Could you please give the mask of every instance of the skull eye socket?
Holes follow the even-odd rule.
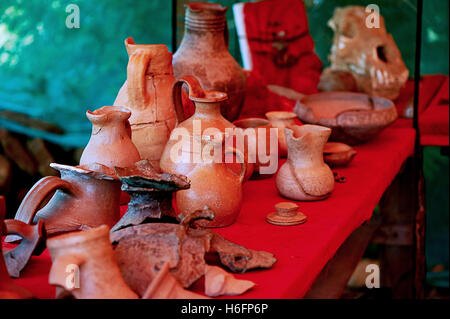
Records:
[[[382,61],[386,63],[388,62],[387,56],[386,54],[386,50],[384,46],[379,46],[376,48],[377,56],[381,61]]]
[[[343,36],[350,38],[352,38],[356,37],[358,32],[357,29],[356,25],[352,23],[345,23],[342,28],[342,32]]]

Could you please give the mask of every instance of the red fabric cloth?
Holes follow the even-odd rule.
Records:
[[[449,146],[449,77],[447,76],[426,109],[419,115],[419,123],[420,139],[421,145],[432,146]]]
[[[332,195],[326,200],[315,202],[299,202],[300,210],[309,217],[305,224],[296,226],[284,227],[268,224],[265,220],[266,215],[274,210],[276,202],[287,201],[278,194],[275,184],[275,177],[268,179],[249,181],[244,185],[244,200],[241,212],[235,224],[216,231],[228,239],[252,249],[273,252],[278,260],[271,270],[253,270],[243,274],[235,274],[236,277],[253,281],[257,284],[252,290],[237,298],[298,298],[303,297],[323,267],[349,235],[366,220],[370,218],[373,210],[384,192],[398,172],[405,159],[413,154],[415,134],[414,130],[409,128],[387,128],[378,136],[366,144],[354,147],[358,153],[348,167],[334,170],[347,179],[346,183],[336,183]],[[33,256],[29,264],[24,270],[20,279],[15,279],[16,283],[31,290],[39,298],[53,298],[55,289],[48,284],[48,275],[51,263],[47,249],[41,256]],[[203,291],[203,280],[199,280],[191,289],[200,293]]]
[[[308,22],[305,7],[302,0],[265,0],[252,3],[244,3],[244,21],[252,62],[252,70],[260,74],[266,83],[279,85],[291,88],[305,94],[311,94],[317,92],[317,86],[320,78],[322,63],[314,51],[314,42],[309,32]]]

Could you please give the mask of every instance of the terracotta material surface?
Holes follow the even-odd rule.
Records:
[[[296,125],[295,120],[297,116],[296,113],[284,111],[272,111],[265,114],[272,126],[273,127],[278,128],[278,134],[279,156],[282,157],[287,157],[287,145],[285,133],[283,128],[290,128]]]
[[[408,79],[409,72],[402,59],[401,54],[391,34],[387,33],[383,17],[379,13],[375,19],[374,13],[362,6],[349,6],[335,9],[333,17],[329,20],[328,24],[334,31],[333,43],[329,59],[332,65],[324,71],[319,84],[319,89],[332,91],[341,90],[348,91],[354,88],[356,83],[357,91],[394,100],[399,94],[400,90]],[[378,27],[372,27],[378,17],[379,23]],[[348,78],[353,77],[354,81]],[[347,73],[347,78],[343,73]]]
[[[324,159],[325,163],[326,163],[332,167],[345,166],[349,164],[357,153],[355,149],[348,145],[343,143],[333,142],[329,142],[325,144],[324,151]]]
[[[127,69],[127,79],[117,95],[114,105],[129,107],[132,113],[130,119],[132,134],[132,139],[138,150],[142,159],[148,159],[157,169],[162,152],[170,134],[176,123],[176,118],[171,96],[172,85],[175,80],[172,65],[172,55],[165,45],[137,45],[131,37],[125,40],[125,44],[129,58]]]
[[[279,169],[276,179],[276,185],[281,195],[294,200],[306,201],[319,200],[323,199],[329,196],[334,188],[334,179],[332,171],[323,161],[323,149],[331,133],[331,129],[325,127],[314,125],[304,125],[302,126],[296,126],[291,129],[286,128],[285,132],[287,140],[288,150],[288,157],[286,163]]]
[[[32,294],[26,289],[17,285],[10,277],[8,270],[4,261],[3,255],[2,246],[0,246],[0,299],[12,299],[33,298]],[[0,238],[6,234],[6,228],[4,224],[4,219],[6,211],[4,197],[0,195]]]
[[[217,253],[221,263],[234,273],[243,273],[252,269],[263,268],[267,269],[272,267],[277,260],[271,252],[252,250],[237,244],[226,239],[214,231],[203,229],[189,229],[189,235],[196,237],[206,237],[208,242],[209,251]]]
[[[56,286],[60,287],[56,294],[57,298],[67,297],[69,294],[78,299],[133,299],[138,297],[127,285],[121,275],[120,270],[115,259],[114,252],[109,239],[109,228],[104,225],[99,227],[77,232],[61,235],[47,240],[47,246],[52,258],[52,265],[49,276],[49,283]],[[72,279],[68,275],[73,275]]]
[[[19,245],[15,248],[4,253],[4,259],[10,275],[12,277],[18,278],[21,272],[27,264],[35,250],[44,238],[44,222],[40,219],[36,225],[29,225],[17,220],[5,220],[5,226],[6,230],[5,235],[14,234],[20,236],[22,239]]]
[[[160,218],[164,215],[175,217],[175,212],[172,206],[172,196],[174,192],[183,189],[188,189],[190,186],[190,182],[184,175],[175,175],[167,173],[158,173],[148,160],[142,160],[129,167],[125,168],[115,167],[116,174],[122,182],[122,190],[131,196],[127,211],[112,229],[114,231],[127,226],[140,224],[148,218]]]
[[[173,130],[161,158],[160,165],[162,171],[173,174],[186,175],[192,183],[189,190],[182,190],[176,193],[176,200],[179,214],[186,216],[196,211],[207,208],[213,210],[216,219],[202,226],[215,227],[222,227],[232,224],[238,215],[242,200],[242,183],[247,175],[247,166],[244,155],[239,150],[227,145],[225,129],[235,129],[234,125],[220,115],[219,102],[228,98],[225,93],[213,91],[203,91],[199,83],[194,77],[186,76],[175,82],[173,89],[174,102],[180,124]],[[184,117],[181,102],[181,90],[183,84],[187,84],[189,89],[189,96],[196,104],[196,110],[193,116],[183,121]],[[234,154],[238,160],[239,172],[235,171],[225,163],[225,156],[229,153]],[[197,125],[202,125],[200,129]],[[217,154],[221,155],[218,159]]]
[[[156,266],[168,262],[171,274],[180,282],[183,287],[189,287],[204,274],[204,268],[205,264],[204,257],[206,246],[206,238],[194,238],[188,235],[183,225],[164,223],[149,223],[125,228],[111,233],[111,243],[117,243],[115,250],[116,257],[123,276],[130,287],[140,295],[142,296],[150,283],[154,278],[154,273],[152,270]]]
[[[76,167],[52,163],[51,166],[61,172],[61,177],[52,176],[43,178],[32,187],[22,202],[16,214],[15,219],[28,224],[35,223],[41,218],[45,222],[45,229],[48,236],[52,236],[60,233],[95,227],[105,224],[111,227],[120,219],[120,182],[111,169],[100,164]],[[43,201],[56,190],[51,199],[42,209],[38,210]],[[21,238],[10,234],[5,240],[11,242]]]
[[[221,110],[224,117],[231,121],[236,120],[238,117],[244,101],[245,91],[246,76],[244,71],[234,59],[228,51],[228,29],[225,14],[228,9],[219,4],[209,3],[186,3],[185,30],[184,37],[179,47],[173,57],[173,62],[174,74],[178,79],[182,76],[189,75],[197,77],[205,90],[211,90],[225,92],[230,99],[221,101]],[[189,110],[188,115],[193,113]]]
[[[216,266],[211,266],[207,265],[205,273],[205,293],[207,296],[214,297],[225,295],[234,296],[243,294],[254,286],[256,284],[247,280],[243,280],[237,279],[231,274],[227,272],[221,268]]]
[[[301,224],[306,222],[307,217],[302,213],[298,211],[298,205],[290,202],[280,202],[275,205],[276,212],[269,213],[266,218],[266,221],[272,224],[282,226],[291,226]]]
[[[131,116],[131,111],[123,107],[111,106],[105,106],[92,112],[87,110],[86,114],[87,118],[92,122],[92,132],[90,140],[83,152],[80,161],[80,165],[85,165],[95,163],[102,164],[111,168],[115,166],[129,166],[140,160],[139,152],[131,140],[128,118]]]
[[[275,173],[264,173],[264,167],[268,167],[272,163],[277,163],[278,159],[278,138],[272,146],[270,140],[270,129],[273,128],[268,120],[260,118],[245,118],[232,122],[235,126],[244,130],[243,135],[247,136],[244,140],[244,144],[243,151],[247,158],[253,156],[252,160],[247,160],[250,164],[254,163],[254,168],[252,176],[254,178],[267,178],[271,176]],[[263,157],[260,157],[259,152],[263,153]]]
[[[143,299],[210,299],[206,297],[187,290],[183,288],[180,284],[169,271],[169,263],[165,262],[143,295]]]
[[[299,119],[305,123],[321,125],[332,129],[331,140],[341,142],[352,145],[362,143],[371,139],[396,120],[397,116],[397,112],[393,103],[388,99],[367,95],[362,93],[340,92],[324,92],[305,97],[297,102],[293,111],[298,115]]]

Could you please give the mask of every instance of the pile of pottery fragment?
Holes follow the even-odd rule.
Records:
[[[52,167],[60,172],[60,177],[48,176],[37,182],[25,197],[13,220],[4,220],[4,203],[0,201],[0,232],[6,242],[18,244],[0,257],[0,298],[31,298],[30,292],[14,283],[33,255],[39,255],[47,247],[53,260],[48,283],[56,286],[56,298],[206,298],[188,289],[201,278],[205,278],[204,294],[209,297],[243,294],[254,286],[253,282],[236,279],[231,273],[243,273],[256,268],[271,268],[277,259],[271,252],[257,251],[241,246],[217,234],[212,228],[229,226],[235,222],[239,214],[243,197],[242,184],[248,180],[272,177],[276,173],[276,186],[282,197],[297,201],[323,200],[332,193],[336,177],[328,165],[348,165],[356,153],[352,147],[338,142],[326,143],[333,131],[339,141],[367,140],[392,122],[396,116],[387,100],[358,93],[352,98],[362,106],[358,114],[370,111],[385,120],[370,128],[370,132],[347,127],[346,123],[354,125],[354,117],[343,118],[335,128],[330,118],[343,115],[342,105],[338,103],[335,109],[315,110],[314,106],[323,104],[321,96],[296,96],[297,104],[294,112],[279,111],[267,113],[267,118],[250,118],[237,120],[245,92],[245,73],[228,52],[223,33],[226,28],[225,9],[218,4],[187,4],[185,35],[181,46],[173,57],[165,45],[138,45],[130,37],[124,41],[128,55],[127,80],[120,90],[113,106],[104,106],[94,111],[87,111],[86,116],[92,124],[92,134],[77,166],[52,163]],[[251,161],[247,148],[227,147],[225,133],[230,128],[258,128],[254,137],[258,146],[265,138],[269,163],[278,163],[278,157],[288,157],[277,172],[262,173],[267,162],[258,157]],[[282,226],[299,225],[307,220],[294,202],[280,202],[275,207],[275,212],[267,214],[267,222]],[[191,160],[204,150],[218,148],[240,160],[230,165],[222,161]],[[205,256],[211,253],[217,254],[223,267],[208,265]],[[343,96],[329,91],[324,101],[329,106],[331,98],[340,101]],[[269,144],[270,129],[276,131],[275,152]],[[297,94],[278,87],[271,87],[281,95]],[[209,61],[198,53],[202,51],[221,51],[206,55],[215,61]],[[297,116],[308,125],[295,125]],[[180,156],[180,161],[172,160],[175,152]],[[215,129],[216,133],[208,135],[208,129]],[[364,103],[372,105],[368,111]],[[199,133],[196,124],[202,124]]]

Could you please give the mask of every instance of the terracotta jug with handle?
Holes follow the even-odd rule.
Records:
[[[240,210],[242,199],[242,183],[247,176],[247,166],[243,153],[228,144],[225,137],[225,130],[229,128],[234,129],[234,125],[225,119],[220,112],[220,102],[228,98],[225,93],[214,91],[203,91],[198,80],[190,76],[186,76],[175,82],[173,89],[174,104],[176,108],[177,116],[180,122],[173,131],[161,157],[160,166],[163,171],[173,174],[181,174],[187,176],[191,182],[191,187],[186,190],[178,191],[175,196],[179,214],[186,216],[198,210],[205,209],[205,206],[214,211],[215,217],[211,222],[198,222],[207,227],[221,227],[229,225],[235,221]],[[194,115],[184,121],[184,113],[181,101],[182,84],[187,84],[189,89],[189,98],[195,102],[196,108]],[[233,170],[230,163],[225,163],[225,157],[233,153],[239,163],[234,163],[240,170]]]
[[[113,106],[104,106],[92,112],[87,110],[86,114],[87,118],[92,122],[92,131],[90,139],[82,154],[80,161],[80,165],[87,165],[97,163],[110,167],[112,169],[116,166],[122,166],[126,167],[131,166],[136,162],[140,160],[140,156],[138,151],[131,139],[130,125],[128,119],[131,114],[130,110],[123,107]]]
[[[67,232],[96,227],[104,224],[111,227],[120,219],[120,187],[121,183],[112,171],[107,167],[100,164],[93,164],[86,167],[82,166],[76,167],[52,163],[51,167],[60,171],[62,177],[51,176],[45,177],[38,181],[29,191],[22,202],[16,214],[15,219],[28,224],[34,223],[41,219],[45,222],[44,227],[48,237]],[[47,204],[39,210],[39,208],[47,197],[55,192]],[[10,242],[20,239],[20,237],[10,235],[5,240]]]
[[[161,44],[155,45],[148,45],[136,44],[130,36],[125,40],[125,44],[129,58],[127,69],[127,79],[117,95],[114,105],[127,107],[131,109],[130,121],[132,133],[132,139],[138,150],[141,158],[149,160],[155,168],[159,168],[159,161],[162,153],[171,131],[176,126],[176,118],[171,94],[172,90],[172,85],[175,81],[172,65],[172,55],[166,46]]]

